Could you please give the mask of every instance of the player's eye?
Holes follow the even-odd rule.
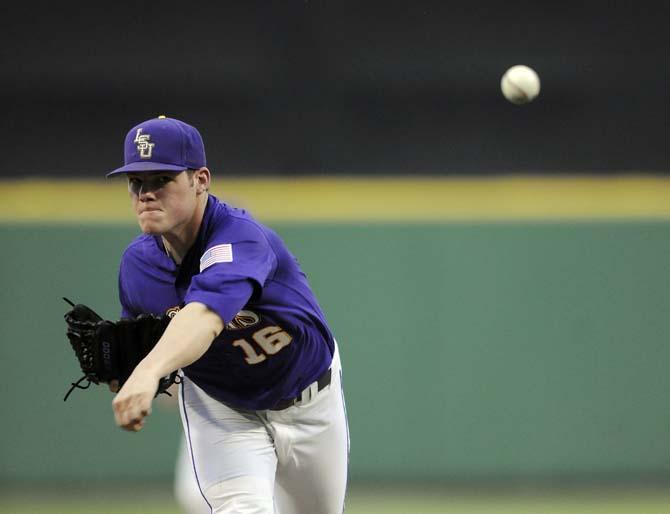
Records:
[[[142,186],[142,182],[140,179],[134,178],[128,178],[128,188],[130,192],[134,194],[139,195]]]

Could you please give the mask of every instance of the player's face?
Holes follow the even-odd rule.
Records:
[[[196,187],[193,175],[183,170],[183,172],[157,172],[131,173],[127,174],[129,193],[142,232],[160,235],[179,232],[180,228],[188,226],[196,212]]]

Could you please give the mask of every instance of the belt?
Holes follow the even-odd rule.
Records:
[[[323,390],[331,383],[331,368],[328,368],[317,380],[308,386],[295,398],[286,400],[280,400],[276,405],[269,409],[275,411],[283,410],[300,403],[304,401],[305,398],[310,399],[310,390],[316,389],[316,392]]]

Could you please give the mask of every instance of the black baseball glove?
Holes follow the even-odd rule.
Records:
[[[92,384],[109,383],[116,379],[120,389],[140,361],[151,351],[162,335],[171,319],[166,316],[160,317],[149,314],[143,314],[134,319],[123,319],[115,322],[104,320],[90,308],[81,304],[75,304],[66,298],[63,299],[73,307],[64,315],[67,326],[67,335],[84,375],[70,388],[65,396],[64,402],[75,388],[86,389]],[[160,380],[157,395],[166,391],[177,380],[177,372],[175,371]],[[83,380],[89,381],[85,386],[80,385]]]

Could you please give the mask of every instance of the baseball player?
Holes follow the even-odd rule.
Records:
[[[107,175],[126,175],[130,197],[142,233],[127,247],[121,259],[118,285],[123,317],[135,317],[143,313],[174,316],[156,345],[134,370],[112,401],[116,424],[129,431],[141,430],[149,413],[160,379],[179,369],[180,384],[179,399],[183,427],[198,488],[212,513],[274,513],[331,514],[343,512],[347,475],[349,443],[338,346],[300,266],[276,233],[254,219],[249,213],[226,204],[208,192],[212,175],[206,165],[204,144],[197,129],[181,121],[161,116],[132,127],[125,139],[125,165]]]

